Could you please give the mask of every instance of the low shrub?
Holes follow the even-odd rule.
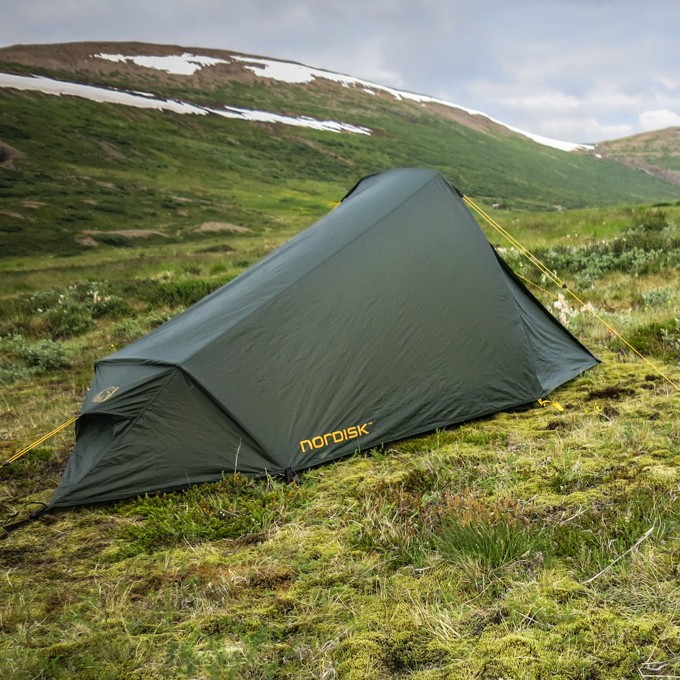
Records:
[[[27,330],[49,337],[59,339],[73,338],[83,334],[94,328],[96,319],[104,317],[116,319],[129,315],[132,310],[124,298],[109,293],[109,284],[101,282],[87,282],[71,286],[66,289],[57,289],[33,294],[24,301],[24,305],[32,316]]]
[[[126,298],[132,297],[153,307],[186,307],[198,301],[227,281],[227,277],[211,278],[195,278],[184,277],[180,278],[164,280],[148,279],[136,279],[120,284],[117,291]]]
[[[668,227],[668,220],[666,212],[657,208],[645,209],[633,212],[632,219],[632,229],[647,232],[660,232]]]
[[[633,298],[636,307],[642,309],[663,307],[669,304],[672,298],[672,295],[670,291],[665,289],[654,289],[634,295]]]
[[[646,274],[658,271],[665,266],[673,266],[680,258],[680,238],[675,227],[668,224],[664,212],[651,210],[633,213],[631,227],[609,241],[602,241],[579,246],[570,246],[564,245],[535,251],[536,256],[550,268],[560,274],[571,274],[579,286],[590,286],[596,280],[613,271],[621,271],[636,275]]]
[[[54,340],[46,339],[35,342],[28,341],[22,334],[16,334],[0,339],[0,384],[8,384],[26,378],[35,373],[51,371],[66,368],[70,366],[66,350],[62,344]]]
[[[653,355],[669,361],[680,359],[680,317],[675,317],[662,322],[657,321],[645,324],[633,329],[628,338],[633,347],[645,355]]]
[[[44,339],[35,343],[30,343],[22,344],[18,351],[19,356],[24,359],[28,367],[44,371],[53,370],[61,368],[65,368],[69,366],[65,348],[59,343],[48,339]]]
[[[67,301],[51,309],[45,311],[42,316],[39,326],[45,333],[50,335],[55,338],[70,338],[78,336],[92,329],[95,325],[92,315],[91,310],[73,301]]]
[[[123,345],[131,342],[139,338],[144,334],[144,330],[139,322],[135,319],[129,318],[131,319],[126,319],[119,323],[114,325],[110,330],[110,337],[117,345]]]

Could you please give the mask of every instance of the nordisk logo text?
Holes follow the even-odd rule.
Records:
[[[300,440],[300,448],[302,453],[325,447],[332,443],[336,444],[351,440],[369,434],[368,428],[373,422],[367,422],[360,425],[353,426],[316,436],[310,439]]]

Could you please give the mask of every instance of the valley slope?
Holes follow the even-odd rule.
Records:
[[[134,43],[79,43],[63,45],[16,46],[0,49],[0,127],[0,231],[5,255],[33,252],[80,252],[93,231],[152,230],[164,243],[194,238],[203,221],[220,221],[257,229],[287,226],[297,230],[325,213],[362,176],[394,166],[427,166],[441,171],[458,189],[490,205],[513,209],[549,210],[600,205],[653,203],[680,200],[680,188],[672,171],[649,173],[649,165],[634,167],[610,146],[603,158],[587,147],[550,140],[539,142],[488,117],[448,103],[297,64],[215,50]],[[85,98],[83,86],[129,103],[115,104]],[[78,96],[45,94],[46,86],[80,88]]]

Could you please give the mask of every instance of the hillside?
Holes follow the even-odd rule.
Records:
[[[653,176],[676,183],[680,182],[680,128],[671,128],[663,130],[644,133],[620,139],[604,142],[596,146],[596,152],[603,157],[643,171]]]
[[[393,166],[426,166],[440,170],[458,189],[491,205],[538,210],[673,201],[680,199],[680,186],[624,165],[596,157],[588,150],[553,140],[538,142],[482,115],[425,97],[383,88],[352,78],[273,60],[224,52],[141,44],[95,43],[66,45],[13,47],[0,50],[0,137],[3,162],[0,179],[3,255],[41,251],[78,252],[95,236],[86,232],[142,230],[167,243],[194,237],[203,222],[219,221],[257,229],[286,225],[300,228],[325,212],[359,177]],[[53,96],[77,87],[77,96]],[[568,153],[547,143],[574,149]]]
[[[618,680],[680,677],[680,199],[678,185],[565,142],[531,139],[483,116],[417,95],[400,94],[345,76],[311,77],[308,67],[185,47],[98,43],[85,45],[14,47],[0,51],[0,463],[79,413],[92,379],[94,363],[137,340],[242,273],[334,207],[362,175],[393,165],[431,165],[488,208],[493,217],[546,266],[541,272],[487,222],[481,225],[499,253],[549,311],[603,362],[548,395],[550,400],[365,450],[304,472],[298,485],[277,478],[251,479],[226,469],[222,480],[184,490],[44,513],[0,536],[0,677],[15,680],[187,680],[405,680]],[[0,469],[0,521],[8,529],[48,503],[73,452],[77,428],[71,425]],[[662,160],[666,130],[638,148],[646,163],[676,169],[673,159]],[[393,275],[431,263],[414,249],[380,264]],[[630,155],[630,140],[616,140],[605,153]],[[343,371],[325,388],[332,396],[346,376]],[[550,271],[558,272],[568,288],[551,284]]]

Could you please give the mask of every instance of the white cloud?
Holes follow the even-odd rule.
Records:
[[[571,118],[551,118],[544,121],[540,127],[544,134],[553,137],[583,141],[608,140],[628,136],[635,133],[635,128],[631,125],[626,123],[620,124],[604,123],[596,118],[575,116]]]
[[[679,83],[676,78],[665,75],[655,75],[651,80],[661,85],[664,89],[669,90],[675,90],[679,88]]]
[[[582,103],[577,97],[559,92],[552,92],[548,92],[517,97],[507,97],[502,100],[503,105],[509,108],[522,109],[529,111],[551,112],[558,111],[572,110],[580,108]]]
[[[680,115],[668,109],[655,110],[645,111],[639,116],[640,125],[647,131],[680,126]]]

